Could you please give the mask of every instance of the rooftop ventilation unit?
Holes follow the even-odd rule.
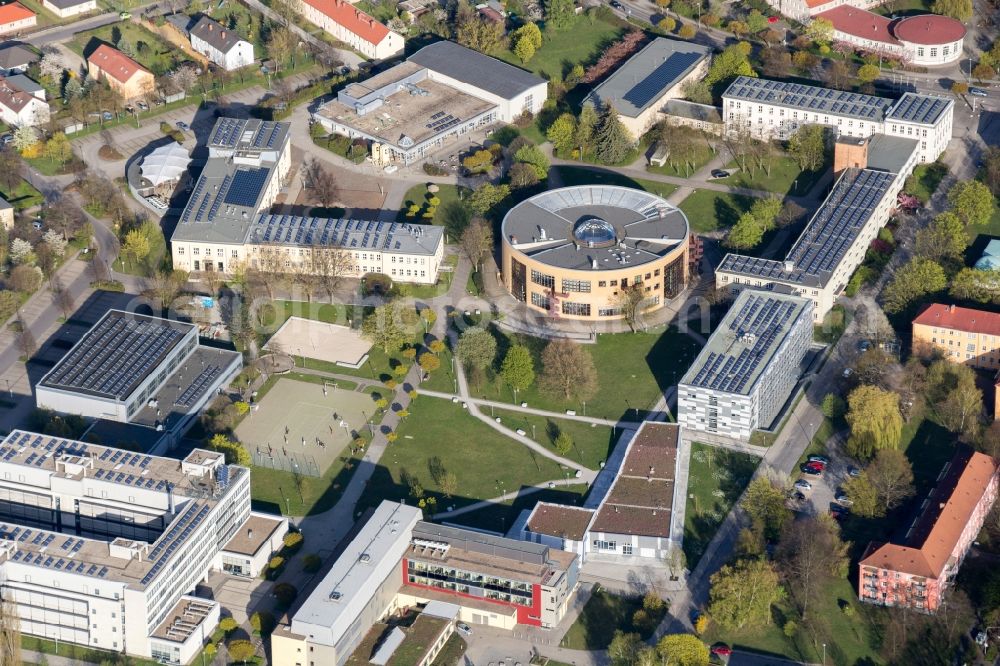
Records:
[[[359,558],[360,563],[370,563],[371,559],[371,555],[366,552],[367,553],[362,553]]]
[[[342,597],[342,593],[337,590],[332,590],[329,595],[329,599],[333,601],[339,601]]]

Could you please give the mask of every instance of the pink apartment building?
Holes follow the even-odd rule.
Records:
[[[862,601],[889,606],[903,606],[929,613],[935,612],[941,603],[944,592],[956,574],[971,544],[979,532],[997,496],[998,484],[997,462],[989,456],[962,448],[944,469],[935,488],[924,502],[920,513],[907,533],[903,545],[871,542],[859,564],[858,596]]]

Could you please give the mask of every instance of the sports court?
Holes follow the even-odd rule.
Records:
[[[297,356],[302,356],[355,368],[360,367],[365,361],[372,344],[362,338],[359,331],[344,326],[292,316],[288,318],[264,346],[266,350]]]
[[[251,454],[255,465],[294,471],[311,476],[321,476],[356,436],[363,431],[370,440],[366,418],[372,417],[376,407],[370,394],[337,388],[332,381],[320,384],[282,378],[267,393],[237,428],[235,434]]]

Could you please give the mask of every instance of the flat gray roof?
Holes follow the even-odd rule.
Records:
[[[228,158],[209,158],[178,221],[171,240],[216,242],[221,243],[243,243],[254,219],[261,207],[262,198],[268,183],[274,175],[274,165],[250,166],[233,164]]]
[[[901,172],[903,168],[919,147],[919,140],[882,134],[876,134],[869,138],[867,157],[867,167],[871,169],[883,170],[895,173]]]
[[[422,48],[412,55],[408,60],[461,82],[507,99],[512,99],[531,88],[545,83],[544,79],[524,70],[450,41],[439,41]]]
[[[547,191],[532,197],[512,208],[505,217],[501,226],[503,236],[515,249],[549,265],[576,270],[616,270],[626,266],[640,265],[664,254],[682,242],[687,242],[689,227],[685,214],[661,197],[641,190],[612,185],[582,185]]]
[[[116,310],[109,310],[39,382],[40,386],[111,399],[124,400],[150,375],[157,370],[163,360],[195,327],[191,324]]]
[[[419,225],[337,218],[302,217],[284,214],[263,214],[258,216],[250,231],[247,243],[271,243],[307,247],[336,247],[348,250],[371,250],[414,255],[434,255],[443,238],[444,227],[428,225]]]
[[[720,124],[723,122],[720,108],[710,105],[700,104],[678,99],[669,99],[664,106],[664,112],[669,115],[677,116],[710,123]]]
[[[811,323],[811,301],[803,297],[749,289],[741,292],[682,379],[679,384],[744,395],[749,394],[794,325],[802,317],[807,317]]]
[[[706,46],[660,37],[653,40],[619,67],[587,97],[599,107],[611,103],[620,114],[634,118],[651,106],[709,56],[711,50]]]

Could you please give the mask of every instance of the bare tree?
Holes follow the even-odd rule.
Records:
[[[8,587],[7,597],[0,599],[0,664],[21,664],[21,641],[20,620],[13,597],[13,591]]]
[[[65,288],[61,283],[57,277],[51,281],[51,289],[54,302],[59,309],[64,318],[69,318],[74,309],[74,304],[72,295]]]
[[[314,157],[302,165],[302,175],[305,188],[311,192],[316,201],[326,208],[330,207],[337,200],[339,189],[335,178],[332,172]]]
[[[321,246],[317,244],[312,247],[310,255],[311,269],[317,280],[319,286],[326,290],[331,300],[343,277],[354,272],[354,266],[351,254],[339,248],[326,246]]]
[[[844,573],[848,562],[847,545],[841,539],[838,526],[828,516],[817,519],[812,517],[790,521],[783,530],[776,552],[779,568],[792,591],[803,618],[807,618],[809,602],[818,595],[830,578]]]
[[[461,240],[461,248],[478,273],[480,269],[480,265],[487,254],[493,249],[493,235],[491,226],[482,218],[474,218],[462,233]]]
[[[620,290],[615,298],[615,305],[619,310],[624,320],[633,332],[637,331],[637,325],[639,322],[639,316],[644,309],[642,306],[645,300],[645,294],[641,284],[634,284],[629,287],[625,287]]]
[[[17,342],[19,351],[28,359],[37,352],[37,342],[27,322],[24,320],[22,312],[18,309],[17,316],[17,323],[18,333]]]

